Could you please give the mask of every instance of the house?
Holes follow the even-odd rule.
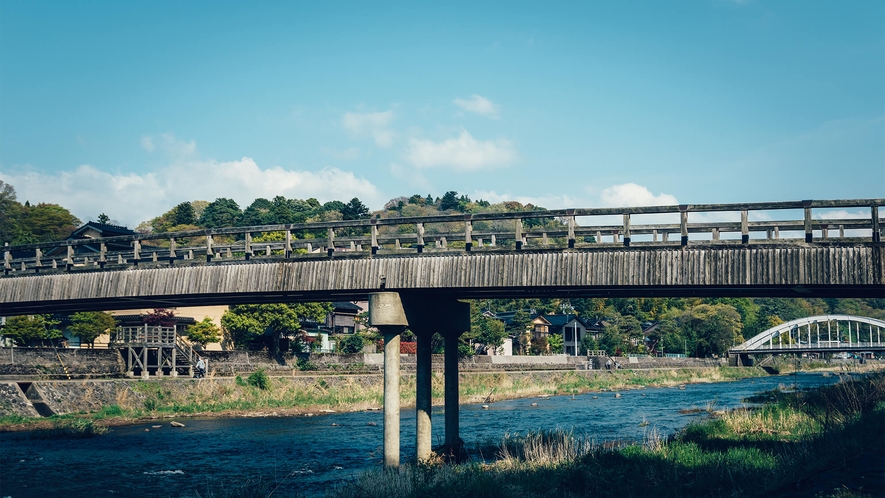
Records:
[[[100,223],[91,221],[76,229],[66,240],[83,240],[112,237],[137,235],[137,232],[122,226]],[[85,244],[73,246],[76,256],[89,256],[100,253],[100,244]],[[106,248],[108,252],[126,251],[131,249],[131,243],[127,241],[125,242],[110,242],[106,243]],[[63,247],[57,247],[45,253],[45,257],[67,257],[67,249]]]
[[[563,339],[564,351],[566,355],[573,356],[580,354],[581,351],[580,344],[585,336],[590,324],[579,316],[572,314],[551,314],[549,315],[542,315],[538,318],[542,318],[548,323],[547,330],[548,334],[562,335]]]

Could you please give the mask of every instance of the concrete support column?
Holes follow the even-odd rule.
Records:
[[[417,333],[416,398],[416,450],[418,462],[427,460],[431,454],[431,447],[432,423],[431,419],[432,403],[432,364],[431,345],[432,333]]]
[[[385,467],[398,467],[400,462],[400,397],[399,393],[400,375],[400,335],[403,330],[402,326],[379,326],[384,338],[384,405],[383,410],[384,424],[383,429],[384,463]]]
[[[445,373],[445,444],[451,448],[459,447],[459,393],[458,370],[458,338],[460,334],[456,333],[448,333],[444,335],[445,345],[445,353],[444,357]]]
[[[400,373],[400,335],[408,323],[405,316],[399,294],[394,292],[380,292],[369,295],[369,324],[378,328],[384,337],[384,405],[383,409],[384,423],[383,433],[384,439],[384,465],[391,468],[398,467],[400,462],[400,400],[399,395]]]

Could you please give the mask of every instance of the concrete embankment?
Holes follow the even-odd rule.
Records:
[[[113,406],[133,417],[151,416],[161,413],[216,413],[230,411],[288,410],[294,412],[327,409],[346,411],[380,407],[383,399],[383,377],[378,373],[340,374],[329,373],[309,374],[271,376],[268,389],[262,390],[250,385],[246,376],[234,378],[228,377],[195,380],[183,378],[82,380],[9,382],[0,384],[0,416],[35,417],[83,412],[94,413]],[[625,370],[614,372],[594,370],[472,371],[461,372],[461,402],[478,402],[492,394],[493,400],[562,392],[575,392],[642,385],[726,380],[748,375],[761,375],[757,369],[728,369],[728,374],[719,368],[691,369]],[[404,407],[414,404],[415,375],[404,371],[401,382],[401,401]],[[436,371],[432,376],[434,403],[441,404],[445,376]]]
[[[120,378],[127,376],[127,368],[123,353],[118,349],[10,348],[0,350],[0,381]],[[346,371],[365,372],[380,371],[383,367],[383,354],[315,354],[294,356],[290,354],[275,355],[265,351],[238,351],[206,351],[202,353],[208,364],[210,373],[217,376],[231,376],[250,373],[262,368],[272,374],[284,374],[306,369],[321,371],[341,372]],[[515,371],[563,369],[602,370],[608,357],[534,356],[475,356],[461,360],[460,368],[465,371]],[[626,369],[671,368],[702,368],[723,365],[722,360],[714,359],[640,357],[636,358],[612,358]],[[416,355],[401,355],[401,367],[404,372],[415,372]],[[434,355],[432,361],[434,370],[440,371],[443,366],[443,355]]]

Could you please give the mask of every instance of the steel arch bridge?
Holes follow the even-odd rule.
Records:
[[[882,334],[885,330],[885,321],[872,318],[850,315],[820,315],[793,320],[770,328],[730,350],[732,354],[801,352],[860,352],[885,351]]]

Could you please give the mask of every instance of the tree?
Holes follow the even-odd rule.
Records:
[[[342,354],[354,354],[362,352],[363,346],[363,338],[357,334],[350,334],[342,337],[337,343],[337,347]]]
[[[173,225],[193,225],[197,221],[194,214],[194,208],[190,202],[182,202],[173,209]]]
[[[109,216],[102,212],[103,213],[99,214],[96,221],[101,224],[107,224],[111,221],[110,220]]]
[[[341,211],[344,220],[356,220],[369,218],[370,214],[369,210],[358,198],[354,197],[343,207]]]
[[[242,347],[246,345],[251,341],[268,333],[272,335],[271,350],[278,353],[280,339],[284,333],[297,334],[301,328],[301,319],[312,319],[318,322],[324,319],[327,314],[332,311],[332,303],[300,303],[294,304],[279,303],[275,304],[247,305],[232,306],[222,317],[222,326],[230,335],[235,345]]]
[[[174,312],[171,310],[163,308],[155,308],[153,312],[144,316],[143,321],[146,325],[152,326],[169,327],[174,327],[176,323]]]
[[[213,228],[234,227],[238,225],[242,213],[238,205],[234,200],[226,198],[217,198],[215,201],[207,205],[199,221],[199,225],[209,228]]]
[[[564,343],[563,336],[558,334],[552,334],[548,336],[547,340],[551,353],[556,354],[560,354],[564,352]]]
[[[669,327],[678,329],[689,349],[696,357],[704,357],[714,355],[722,355],[733,345],[743,342],[741,317],[733,306],[722,304],[700,304],[680,312],[672,317],[667,319]],[[679,348],[679,344],[674,344],[675,348]]]
[[[69,329],[73,335],[79,337],[81,343],[86,343],[93,347],[95,339],[101,335],[110,332],[116,325],[116,321],[110,314],[102,312],[79,312],[70,315],[71,325]]]
[[[441,211],[454,210],[459,209],[460,205],[457,191],[447,191],[442,198],[439,208]]]
[[[219,342],[221,338],[221,329],[208,317],[206,317],[201,321],[191,325],[187,329],[188,339],[193,343],[197,344],[202,347],[209,343]]]
[[[536,337],[532,338],[531,343],[530,349],[532,353],[536,355],[541,355],[549,353],[549,342],[547,338],[543,335]]]
[[[27,228],[29,241],[31,243],[55,241],[64,239],[69,235],[81,224],[80,220],[64,208],[56,204],[41,203],[34,206],[27,206],[22,210],[19,225]]]
[[[57,327],[59,321],[55,320],[49,315],[42,314],[40,315],[31,315],[15,316],[7,318],[5,326],[0,330],[4,336],[11,339],[18,345],[28,345],[38,340],[41,344],[45,340],[51,340],[63,337],[62,333]]]
[[[501,321],[484,316],[477,301],[470,301],[470,312],[471,330],[461,336],[461,342],[471,345],[471,350],[484,355],[488,350],[495,350],[502,345],[507,334],[505,330],[504,325]]]

